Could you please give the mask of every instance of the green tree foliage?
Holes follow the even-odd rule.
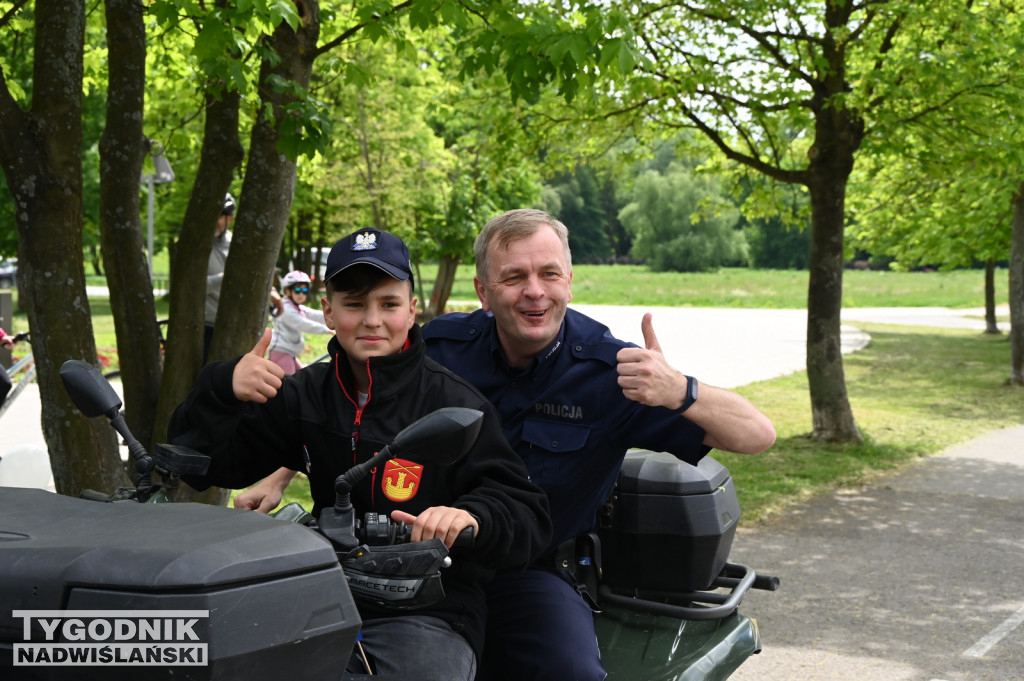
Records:
[[[1011,354],[1011,382],[1024,386],[1024,267],[1013,254],[1024,251],[1023,233],[1018,231],[1024,158],[1020,142],[1019,112],[1024,104],[1024,85],[1019,56],[1024,38],[1024,14],[1018,5],[1010,3],[995,5],[985,3],[951,25],[922,22],[921,31],[941,37],[927,52],[908,49],[907,58],[916,57],[907,72],[943,73],[945,77],[931,81],[933,106],[923,107],[902,118],[899,129],[868,139],[868,157],[853,177],[855,220],[848,230],[854,244],[890,258],[895,269],[906,269],[926,264],[955,269],[986,261],[986,315],[990,331],[996,332],[993,289],[993,262],[1010,260]],[[943,66],[956,64],[959,68],[944,71]]]
[[[532,204],[537,199],[540,180],[527,129],[521,123],[529,106],[522,100],[510,105],[509,84],[496,75],[463,80],[454,77],[456,46],[450,36],[435,45],[435,62],[445,86],[431,100],[426,120],[443,143],[448,160],[446,176],[433,192],[439,211],[425,215],[418,225],[418,233],[423,255],[439,262],[438,274],[433,286],[426,312],[429,317],[442,313],[450,295],[458,263],[472,259],[473,242],[482,225],[494,215],[510,208]]]
[[[1009,247],[1013,197],[1024,169],[1024,155],[1020,154],[1014,110],[1023,103],[1016,88],[1002,87],[981,97],[968,95],[958,98],[940,112],[934,112],[904,126],[898,142],[867,156],[852,178],[851,219],[847,232],[853,245],[875,254],[891,256],[894,269],[905,270],[925,265],[939,265],[946,268],[969,267],[978,261],[1007,259]]]
[[[313,91],[325,103],[334,133],[326,152],[300,164],[297,220],[321,215],[327,226],[317,238],[317,246],[328,248],[336,237],[368,224],[400,234],[410,246],[414,264],[426,259],[439,261],[442,265],[432,286],[418,278],[421,302],[428,316],[444,310],[458,263],[472,256],[472,244],[481,225],[494,214],[512,206],[528,205],[535,197],[538,178],[529,158],[508,158],[525,147],[522,130],[515,120],[521,105],[509,105],[507,96],[494,97],[506,89],[499,78],[483,78],[468,82],[459,81],[450,73],[454,49],[441,31],[427,32],[413,58],[387,44],[367,52],[363,43],[336,49],[335,54],[374,78],[328,82]],[[292,224],[296,235],[302,225]]]
[[[557,196],[557,209],[552,213],[570,228],[570,246],[574,262],[601,264],[613,257],[610,218],[617,217],[608,215],[597,173],[590,166],[578,165],[572,173],[561,173],[547,184]]]
[[[759,218],[743,221],[743,229],[749,248],[749,263],[751,267],[762,269],[786,269],[805,270],[809,267],[810,251],[810,230],[790,227],[779,217]]]
[[[564,17],[546,5],[490,0],[470,6],[450,0],[392,3],[369,0],[322,8],[317,0],[278,0],[232,3],[225,0],[153,0],[144,4],[109,1],[109,6],[143,11],[147,50],[122,67],[146,74],[148,106],[140,103],[133,120],[144,120],[143,135],[162,141],[179,180],[161,190],[159,217],[163,241],[172,246],[172,314],[155,433],[196,369],[205,261],[225,190],[240,194],[234,242],[225,277],[211,357],[223,357],[248,349],[265,312],[261,292],[268,288],[291,208],[299,158],[325,156],[334,131],[324,103],[312,95],[315,85],[334,81],[371,87],[378,74],[365,69],[353,55],[382,49],[416,63],[424,61],[413,40],[435,30],[444,35],[445,75],[489,84],[478,98],[491,104],[478,111],[478,136],[456,135],[460,145],[427,173],[420,164],[419,187],[409,191],[396,168],[439,157],[421,125],[403,122],[416,133],[404,142],[426,152],[404,154],[387,135],[363,135],[360,143],[378,142],[382,156],[363,155],[394,170],[388,185],[374,184],[366,207],[383,224],[400,225],[409,219],[415,235],[444,226],[421,243],[455,262],[464,252],[468,228],[482,212],[527,195],[531,169],[511,173],[499,165],[520,155],[521,125],[505,125],[501,102],[529,106],[549,94],[570,102],[609,75],[628,72],[635,63],[626,12],[589,6]],[[83,120],[98,122],[102,115],[85,115],[79,92],[96,93],[96,113],[107,95],[106,49],[97,35],[84,33],[102,25],[102,12],[85,13],[81,3],[0,1],[0,160],[14,200],[21,268],[33,293],[28,306],[30,325],[41,340],[36,347],[44,409],[53,416],[45,432],[59,490],[73,492],[86,484],[64,471],[75,457],[98,473],[120,470],[116,451],[71,418],[52,363],[69,356],[95,357],[83,277]],[[137,196],[140,176],[133,170],[113,170],[101,179]],[[131,321],[118,331],[121,353],[152,352],[147,343],[135,347],[126,341],[143,330]],[[122,271],[141,272],[144,254],[134,247],[118,264]],[[433,177],[444,177],[452,189],[442,201],[431,200]],[[111,305],[127,309],[132,286],[123,286]],[[322,235],[330,221],[325,210],[315,210],[312,220]],[[152,324],[153,312],[132,308],[131,318]],[[247,162],[242,166],[239,139],[248,139]],[[242,169],[241,192],[231,175]],[[107,479],[91,486],[111,488]],[[116,115],[131,114],[118,105]]]
[[[876,255],[892,257],[892,268],[904,271],[925,265],[937,265],[949,269],[966,267],[988,259],[1005,259],[1008,255],[1014,186],[1010,177],[993,176],[988,167],[979,167],[976,162],[959,166],[943,162],[941,169],[920,157],[933,155],[922,144],[921,153],[877,157],[864,164],[864,173],[857,176],[855,185],[859,190],[850,204],[856,219],[847,230],[852,245]]]
[[[714,3],[678,0],[667,3],[644,2],[633,6],[633,29],[644,49],[638,75],[626,87],[608,91],[616,108],[604,111],[606,116],[630,116],[667,128],[698,129],[727,158],[777,181],[805,186],[810,199],[812,240],[808,305],[808,370],[815,438],[838,441],[860,440],[847,395],[840,348],[840,321],[847,184],[864,141],[898,136],[901,123],[942,107],[969,90],[988,90],[986,80],[967,82],[960,74],[974,74],[990,55],[986,49],[961,52],[955,60],[946,60],[943,48],[955,34],[958,44],[996,45],[981,16],[1009,12],[1007,5],[977,6],[956,0],[922,3],[909,0],[883,0],[867,3],[833,0],[779,3],[766,0]]]
[[[714,270],[725,265],[745,264],[747,247],[742,232],[735,229],[740,213],[723,195],[717,178],[693,173],[680,164],[672,163],[663,174],[652,170],[647,171],[635,182],[630,203],[620,211],[620,220],[633,237],[632,255],[647,262],[656,271],[672,271],[695,272]]]
[[[372,226],[395,233],[411,241],[415,236],[416,212],[422,209],[423,198],[443,182],[448,161],[441,143],[424,120],[425,108],[440,86],[436,70],[421,67],[384,46],[374,51],[364,51],[359,44],[338,48],[337,55],[376,76],[369,82],[331,81],[313,91],[327,106],[327,117],[334,132],[324,153],[301,163],[302,201],[322,204],[337,238],[363,226]]]
[[[808,198],[802,187],[779,183],[753,173],[742,172],[728,174],[734,177],[734,189],[743,213],[740,223],[749,247],[749,262],[751,267],[762,269],[790,269],[807,270],[810,264],[811,232],[809,222]]]

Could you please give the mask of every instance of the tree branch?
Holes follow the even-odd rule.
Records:
[[[895,42],[895,38],[901,27],[906,16],[906,13],[900,13],[886,31],[885,35],[879,49],[879,55],[875,62],[873,67],[875,72],[880,72],[884,65],[884,58],[893,47]],[[868,85],[865,99],[869,102],[869,108],[878,108],[886,99],[885,95],[872,98],[871,93],[873,88]]]
[[[984,91],[1006,84],[1007,80],[990,83],[982,83],[963,88],[952,93],[944,99],[913,114],[907,118],[904,118],[899,121],[900,124],[906,124],[918,122],[924,117],[931,113],[945,109],[950,104],[957,99],[969,94],[984,94]]]
[[[0,19],[0,29],[6,27],[16,13],[30,1],[28,0],[20,0],[15,2],[8,12],[3,15]]]
[[[313,57],[314,59],[340,45],[364,28],[369,24],[361,23],[352,26],[334,39],[317,48],[314,53]],[[413,5],[413,0],[407,0],[404,2],[396,5],[383,15],[379,15],[375,18],[379,20],[388,17],[393,17]]]
[[[737,20],[735,16],[727,13],[721,14],[702,8],[684,4],[685,8],[700,17],[719,23],[728,27],[734,27],[758,44],[775,59],[775,64],[783,70],[796,76],[811,85],[813,80],[811,75],[803,71],[787,59],[772,39],[792,40],[795,44],[801,42],[811,45],[821,42],[818,38],[810,33],[799,23],[801,33],[789,33],[782,30],[768,31],[757,31],[751,26]]]
[[[806,184],[808,180],[808,171],[787,170],[770,164],[751,154],[745,154],[735,149],[724,139],[720,133],[702,120],[696,113],[684,107],[682,114],[692,122],[697,129],[704,133],[723,154],[731,160],[740,163],[777,180],[792,184]]]

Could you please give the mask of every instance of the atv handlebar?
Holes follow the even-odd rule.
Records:
[[[109,495],[90,489],[84,489],[79,493],[79,498],[92,501],[106,502],[109,501]]]

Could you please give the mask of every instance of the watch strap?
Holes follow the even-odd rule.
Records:
[[[697,399],[698,395],[698,382],[693,376],[684,376],[687,380],[687,386],[685,398],[681,406],[677,411],[677,413],[681,414],[687,410]]]

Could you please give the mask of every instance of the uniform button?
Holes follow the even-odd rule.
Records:
[[[553,449],[558,447],[558,442],[556,441],[552,441],[551,446]]]
[[[470,329],[469,332],[470,335],[475,335],[476,331],[475,329]]]
[[[583,347],[582,345],[577,345],[576,347],[575,345],[575,350],[578,352],[582,351]]]

